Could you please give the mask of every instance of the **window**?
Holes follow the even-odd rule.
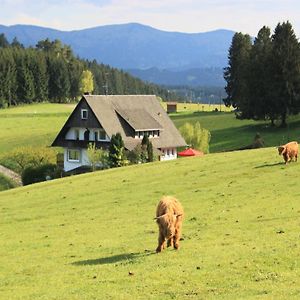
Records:
[[[102,128],[100,129],[99,130],[99,139],[102,140],[106,140],[106,133],[104,129]]]
[[[97,141],[98,141],[98,131],[95,131],[94,134],[94,140]]]
[[[87,119],[88,117],[88,110],[86,109],[81,109],[81,119]]]
[[[80,152],[79,150],[69,149],[67,155],[68,153],[68,161],[75,162],[79,162],[80,160]]]

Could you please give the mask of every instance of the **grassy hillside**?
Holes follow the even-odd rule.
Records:
[[[300,197],[299,187],[300,163],[292,163],[286,166],[273,148],[257,150],[212,154],[199,158],[184,158],[176,161],[147,164],[104,171],[61,179],[7,191],[0,192],[0,299],[206,299],[300,299],[299,235]],[[157,201],[164,194],[171,194],[179,198],[185,209],[182,248],[177,252],[169,248],[160,254],[153,253],[157,242],[157,226],[153,220]]]
[[[285,129],[274,128],[270,128],[268,122],[257,122],[250,120],[237,120],[233,113],[223,112],[224,108],[222,106],[222,112],[212,112],[213,106],[204,105],[204,111],[197,111],[203,109],[196,104],[179,104],[179,105],[179,113],[170,115],[176,126],[178,127],[184,124],[184,122],[200,122],[202,126],[210,130],[212,135],[210,146],[210,151],[215,152],[234,149],[250,144],[255,136],[256,132],[260,132],[265,141],[267,146],[274,146],[292,140],[296,140],[300,141],[300,116],[289,117],[289,127]],[[0,110],[0,155],[8,152],[20,146],[30,145],[45,146],[49,146],[52,142],[70,114],[74,107],[74,104],[37,104],[8,109]]]
[[[209,129],[211,133],[210,152],[217,152],[237,149],[243,146],[251,144],[256,133],[259,132],[264,140],[266,147],[275,146],[294,140],[300,142],[300,116],[293,116],[289,117],[287,128],[271,127],[269,122],[264,121],[242,120],[236,119],[234,113],[214,112],[196,112],[192,113],[181,113],[170,116],[177,127],[181,126],[186,122],[194,123],[199,121],[202,127]]]
[[[0,110],[0,155],[12,150],[17,147],[29,145],[44,146],[49,146],[65,122],[75,105],[67,104],[36,104],[34,105],[27,105],[9,109]]]

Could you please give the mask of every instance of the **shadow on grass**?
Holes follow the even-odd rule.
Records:
[[[128,253],[110,256],[101,258],[84,260],[75,262],[72,263],[72,265],[80,266],[87,265],[96,265],[111,264],[120,262],[125,261],[131,262],[137,259],[145,257],[151,255],[155,254],[155,252],[149,251],[148,253],[148,251],[144,253]]]
[[[260,165],[253,168],[255,169],[259,168],[272,167],[280,165],[285,165],[285,163],[283,162],[276,162],[278,163],[266,164]]]

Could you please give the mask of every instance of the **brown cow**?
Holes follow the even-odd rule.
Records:
[[[286,165],[289,161],[292,161],[293,157],[297,162],[298,150],[298,143],[295,141],[291,142],[290,142],[284,145],[282,145],[278,147],[278,151],[279,155],[283,155],[284,160]]]
[[[167,247],[172,246],[176,249],[179,249],[179,242],[181,235],[181,230],[183,217],[184,213],[183,208],[179,201],[173,197],[169,196],[164,196],[158,204],[156,212],[156,220],[159,227],[158,248],[157,246],[156,252],[161,252],[165,247],[165,242],[167,239]]]

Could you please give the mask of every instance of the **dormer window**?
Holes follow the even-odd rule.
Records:
[[[81,119],[84,120],[88,119],[88,110],[86,109],[81,109]]]

